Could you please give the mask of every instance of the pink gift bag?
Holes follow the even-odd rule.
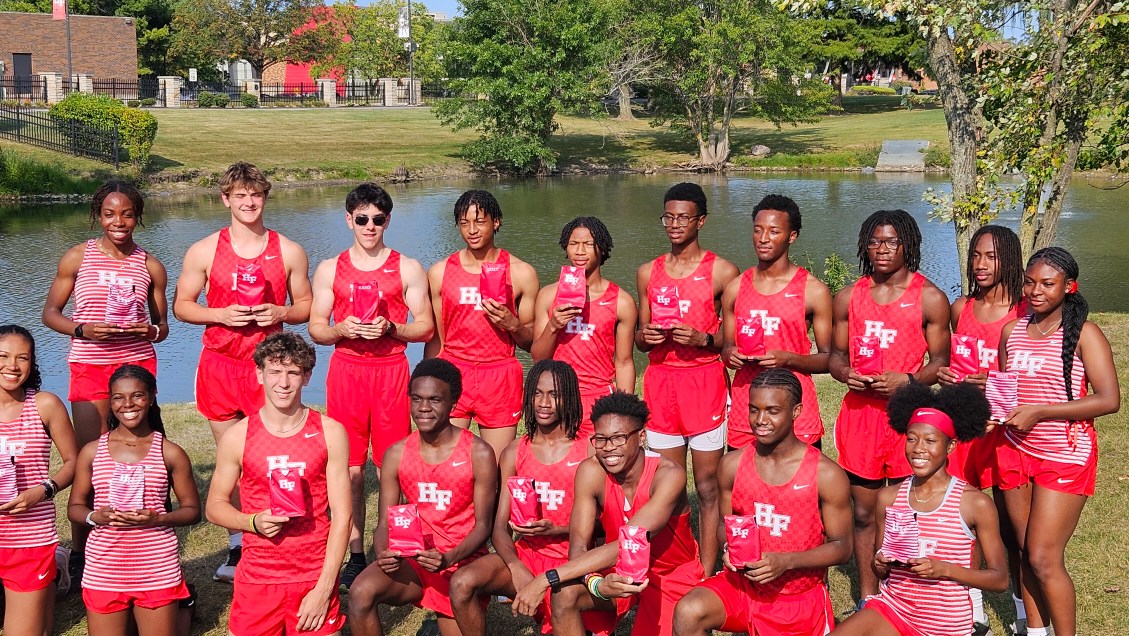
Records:
[[[402,556],[413,556],[427,549],[425,544],[422,525],[417,508],[413,503],[404,505],[392,506],[388,507],[388,549],[399,552]]]
[[[553,307],[572,307],[583,308],[587,300],[586,276],[583,267],[562,266]]]
[[[682,324],[682,316],[679,293],[677,286],[665,286],[653,290],[650,298],[651,316],[651,322],[663,329],[671,329],[677,324]]]
[[[113,509],[123,511],[136,511],[144,508],[145,468],[142,464],[127,464],[115,462],[109,489],[109,503]]]
[[[961,381],[966,376],[978,373],[980,369],[979,350],[979,345],[977,337],[957,334],[951,334],[950,365],[951,370]]]
[[[363,282],[354,284],[352,292],[352,315],[356,317],[363,323],[372,324],[380,314],[380,303],[381,297],[378,285],[375,281],[372,282]]]
[[[762,356],[766,354],[766,350],[762,320],[760,316],[751,317],[737,317],[735,327],[735,343],[739,354],[747,356]]]
[[[542,513],[534,479],[515,476],[508,478],[507,483],[511,498],[510,520],[516,526],[526,526],[542,518]]]
[[[483,300],[492,300],[504,305],[508,302],[510,291],[507,281],[508,267],[505,263],[482,263],[481,268],[479,292]]]
[[[737,568],[749,567],[761,559],[761,551],[759,529],[753,516],[726,515],[724,519],[730,563]]]
[[[1008,414],[1018,406],[1018,372],[1010,372],[990,370],[988,374],[985,390],[985,396],[989,401],[991,412],[991,418],[1001,422],[1006,420]]]
[[[110,284],[107,293],[105,323],[124,327],[132,323],[142,322],[144,314],[144,307],[142,301],[136,294],[132,285]]]
[[[16,468],[14,458],[6,453],[0,455],[0,505],[6,504],[18,496],[16,476]]]
[[[306,517],[309,513],[306,504],[306,483],[304,478],[297,469],[275,469],[270,471],[270,508],[273,515],[289,517]]]
[[[920,530],[915,513],[911,510],[887,508],[881,552],[888,559],[905,564],[911,559],[920,557]]]
[[[650,562],[650,542],[645,529],[637,526],[626,525],[619,528],[619,553],[614,573],[629,578],[637,584],[646,580],[648,575]]]
[[[245,306],[256,306],[264,303],[266,290],[266,280],[261,266],[255,262],[247,265],[236,265],[236,281],[235,288],[237,304]]]
[[[850,355],[852,367],[856,373],[866,376],[879,375],[883,373],[883,364],[879,338],[871,336],[857,336],[851,338],[851,348]]]

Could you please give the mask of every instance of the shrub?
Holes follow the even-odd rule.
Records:
[[[849,89],[848,93],[854,95],[896,95],[897,91],[893,88],[877,86],[863,85],[857,85]]]
[[[126,105],[130,108],[136,108],[140,106],[140,101],[138,100],[127,100]]]
[[[150,153],[158,128],[158,122],[155,116],[151,113],[137,109],[127,109],[121,113],[121,120],[119,126],[120,137],[122,146],[127,150],[131,164],[135,167],[139,174],[147,168],[150,160]]]
[[[197,101],[197,106],[200,108],[211,108],[214,104],[215,94],[208,91],[203,91],[198,94]]]
[[[828,286],[833,295],[854,281],[855,277],[855,273],[853,267],[846,262],[837,252],[833,252],[824,260],[824,271],[822,279]]]
[[[117,129],[120,146],[128,151],[130,161],[139,173],[148,166],[151,148],[157,132],[157,119],[150,113],[137,109],[129,109],[120,101],[106,95],[95,95],[80,93],[72,93],[50,108],[49,115],[57,121],[76,121],[87,125],[104,129]],[[75,131],[76,136],[81,135],[81,146],[90,146],[89,132],[84,131]]]
[[[259,99],[256,95],[249,93],[243,93],[240,97],[240,102],[244,108],[259,108]]]
[[[140,100],[140,106],[145,107],[151,107],[156,105],[157,101],[156,97],[148,97]]]
[[[213,105],[218,108],[226,108],[230,103],[230,97],[226,94],[222,93],[218,93],[213,95]]]

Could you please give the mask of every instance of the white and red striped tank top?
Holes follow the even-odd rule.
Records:
[[[974,309],[975,299],[969,296],[966,301],[958,318],[954,334],[970,336],[977,338],[980,367],[982,372],[998,369],[997,357],[1003,328],[1012,320],[1025,316],[1027,312],[1027,304],[1025,300],[1021,301],[998,320],[987,324],[981,322],[975,315]]]
[[[1067,401],[1066,385],[1063,375],[1062,350],[1063,330],[1061,326],[1046,338],[1036,339],[1028,336],[1029,317],[1023,317],[1014,327],[1007,342],[1006,370],[1018,372],[1018,405],[1063,403]],[[1005,436],[1021,450],[1040,459],[1085,466],[1095,449],[1097,439],[1092,421],[1041,420],[1029,431],[1023,432],[1011,427],[1005,427]],[[1087,394],[1086,369],[1076,350],[1073,355],[1073,365],[1071,375],[1073,395],[1077,399]]]
[[[38,409],[35,397],[37,391],[30,389],[26,392],[20,416],[13,422],[0,422],[0,455],[6,454],[14,458],[16,466],[16,488],[19,493],[42,483],[50,477],[50,458],[52,442]],[[52,500],[44,500],[19,515],[0,513],[0,548],[12,549],[44,546],[59,542],[55,522],[55,506]]]
[[[748,270],[741,275],[733,313],[737,317],[761,317],[766,350],[783,350],[802,355],[811,355],[812,345],[808,332],[805,295],[809,272],[800,266],[792,279],[783,289],[774,294],[761,294],[755,287],[756,268]],[[795,435],[822,437],[824,428],[812,375],[792,370],[801,383],[803,411],[794,424]],[[757,364],[746,364],[734,374],[731,395],[743,395],[746,405],[750,382],[764,370]],[[738,448],[752,444],[756,437],[745,426],[731,426],[729,430],[729,445]]]
[[[288,293],[286,268],[283,262],[279,234],[269,229],[266,247],[257,257],[246,259],[238,256],[232,247],[229,228],[224,228],[219,233],[215,252],[209,273],[206,300],[208,307],[227,307],[238,304],[235,290],[238,265],[259,264],[266,279],[264,302],[281,306],[286,305]],[[281,323],[263,328],[253,322],[247,325],[235,327],[217,324],[207,325],[203,335],[203,347],[233,359],[250,360],[256,346],[267,336],[282,329]]]
[[[973,619],[971,603],[967,587],[950,580],[928,580],[917,576],[905,568],[891,568],[888,578],[881,583],[879,598],[917,629],[918,634],[932,636],[966,636],[971,632]],[[920,529],[921,556],[971,568],[973,549],[976,539],[962,517],[960,511],[960,502],[967,483],[953,476],[941,503],[933,512],[914,511],[909,502],[911,479],[905,480],[900,486],[892,508],[914,512]]]
[[[569,527],[574,497],[574,481],[577,468],[587,457],[587,441],[581,438],[574,440],[566,456],[555,464],[547,465],[540,462],[535,455],[528,437],[523,436],[517,449],[515,466],[516,476],[534,478],[543,516],[557,526]],[[567,534],[550,536],[520,536],[519,543],[548,557],[568,560],[569,540]]]
[[[82,586],[88,589],[115,592],[125,592],[167,589],[179,585],[183,579],[176,533],[170,526],[135,528],[100,525],[91,530],[86,546],[86,566],[83,573]],[[163,454],[163,436],[158,432],[154,432],[147,455],[137,464],[142,467],[144,476],[143,507],[165,515],[169,486],[169,476]],[[108,433],[99,437],[97,451],[92,464],[92,480],[95,510],[110,506],[110,483],[114,476],[116,462],[109,453]]]
[[[370,271],[359,270],[351,261],[349,250],[345,250],[337,258],[333,288],[333,317],[335,322],[340,322],[354,314],[353,303],[353,289],[355,284],[375,282],[379,293],[378,314],[395,323],[403,324],[407,321],[408,309],[403,297],[403,285],[400,266],[401,254],[391,249],[386,260],[380,267]],[[402,355],[407,347],[405,342],[387,334],[375,340],[356,338],[344,338],[335,345],[335,352],[364,357],[388,357]]]
[[[140,307],[147,308],[151,281],[151,277],[146,265],[147,252],[139,246],[135,246],[131,254],[121,261],[103,253],[94,238],[86,242],[81,263],[76,276],[73,297],[75,307],[71,320],[80,323],[106,323],[107,299],[110,285],[130,286],[138,299]],[[155,356],[153,344],[139,335],[118,334],[101,341],[72,338],[68,361],[89,364],[113,364],[147,359]],[[149,322],[147,314],[138,314],[134,322]]]
[[[468,272],[461,264],[459,251],[447,258],[440,292],[442,309],[440,318],[444,327],[444,339],[441,357],[480,363],[497,362],[514,356],[515,344],[509,333],[493,325],[487,318],[481,304],[480,283],[480,274]],[[507,306],[516,315],[515,300],[512,291],[512,276],[510,256],[506,250],[500,249],[495,263],[507,264],[507,281],[511,288]]]
[[[425,539],[440,552],[446,552],[462,542],[472,530],[475,523],[474,488],[474,472],[472,462],[474,434],[465,429],[459,429],[459,438],[450,456],[439,464],[427,464],[420,455],[420,440],[418,431],[412,432],[405,440],[398,475],[401,490],[408,503],[415,504],[424,528]],[[487,553],[485,545],[479,548],[469,560]]]
[[[557,345],[552,358],[567,363],[577,372],[581,394],[607,395],[615,379],[615,335],[618,301],[620,288],[610,281],[606,290],[599,298],[590,299],[585,305],[581,314],[566,325],[566,329],[557,336]]]
[[[682,323],[704,333],[717,334],[721,319],[716,307],[713,286],[713,268],[717,254],[706,250],[698,267],[687,277],[676,279],[667,274],[665,265],[667,254],[660,255],[652,263],[648,289],[643,301],[648,303],[654,289],[677,285],[682,313]],[[719,353],[707,348],[679,344],[668,338],[664,342],[652,348],[648,355],[650,364],[663,364],[676,367],[690,367],[708,364],[719,359]]]

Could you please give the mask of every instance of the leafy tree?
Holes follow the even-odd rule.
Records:
[[[915,55],[923,41],[913,26],[904,20],[894,18],[851,2],[838,1],[816,6],[802,16],[820,35],[810,43],[810,60],[823,63],[821,74],[836,74],[846,73],[851,75],[881,66],[906,69],[912,71],[920,66],[921,59]],[[839,84],[837,76],[835,84]]]
[[[205,60],[244,59],[249,63],[257,77],[261,77],[263,69],[270,64],[287,59],[287,46],[293,32],[307,23],[311,18],[313,8],[320,5],[319,0],[181,0],[176,8],[173,26],[175,34],[171,53],[185,58]]]
[[[609,12],[603,0],[466,0],[463,4],[464,16],[455,20],[443,53],[454,92],[461,97],[440,102],[434,109],[441,122],[456,129],[476,129],[480,138],[464,147],[464,155],[475,165],[522,172],[545,172],[553,166],[557,155],[549,146],[549,139],[558,126],[554,119],[558,113],[594,107],[603,93]]]

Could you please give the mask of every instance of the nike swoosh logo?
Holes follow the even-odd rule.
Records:
[[[800,490],[806,488],[807,488],[812,484],[794,484],[793,487],[794,490]]]
[[[384,269],[383,272],[386,273],[394,273],[397,271],[394,269]]]
[[[707,277],[703,276],[697,277],[693,277],[694,282],[695,281],[702,281],[706,280]]]
[[[712,416],[712,420],[715,421],[717,421],[721,419],[722,415],[714,415],[716,416]]]
[[[567,467],[572,467],[580,464],[584,461],[582,460],[579,461],[571,462],[566,462]]]
[[[792,298],[800,296],[800,294],[796,293],[785,293],[785,298]]]
[[[467,460],[466,460],[458,462],[454,462],[452,463],[452,467],[458,467],[467,463]]]
[[[326,622],[331,625],[337,622],[338,618],[339,617],[336,617],[332,619],[328,619]]]
[[[318,434],[319,433],[316,432],[312,433],[308,433],[304,434],[305,439],[309,439],[318,435]]]
[[[48,575],[47,573],[43,573],[38,575],[38,580],[44,580]]]
[[[271,260],[278,257],[276,256],[278,255],[268,255],[264,256],[265,261],[266,260]]]
[[[514,418],[520,417],[522,412],[520,411],[513,413],[512,417],[516,417]]]
[[[1073,479],[1065,479],[1059,478],[1055,481],[1060,484],[1068,484],[1074,481]]]
[[[600,307],[601,306],[606,306],[610,305],[614,303],[614,301],[603,301],[599,302]]]
[[[911,307],[914,306],[915,303],[900,303],[900,307],[903,308]]]

